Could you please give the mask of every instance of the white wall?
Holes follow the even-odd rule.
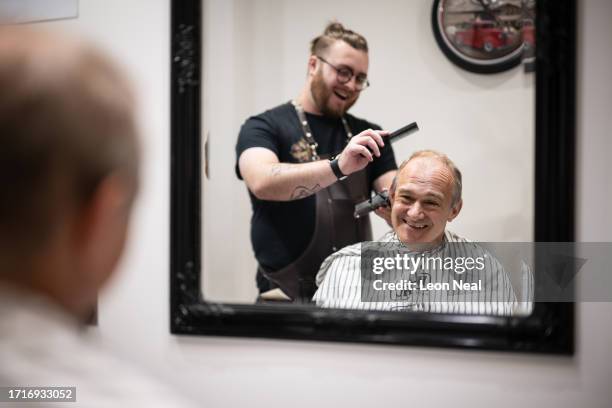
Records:
[[[210,155],[210,180],[205,183],[204,210],[204,267],[208,271],[202,284],[206,298],[221,301],[252,302],[256,295],[254,276],[256,265],[249,240],[251,208],[245,186],[234,174],[235,148],[238,132],[247,117],[264,111],[296,97],[305,82],[310,40],[322,31],[329,20],[336,19],[368,38],[370,62],[369,76],[372,86],[363,93],[351,112],[393,130],[414,121],[419,123],[421,131],[394,145],[398,164],[417,149],[435,149],[448,154],[462,171],[464,180],[462,213],[448,228],[475,241],[531,241],[533,236],[534,74],[524,74],[522,67],[494,75],[480,75],[467,72],[450,63],[437,46],[431,27],[431,2],[395,0],[311,0],[307,2],[280,0],[206,0],[204,10],[204,134],[209,135]],[[382,236],[389,228],[381,218],[373,216],[374,238]]]
[[[221,338],[191,338],[171,336],[168,329],[169,199],[169,2],[161,0],[82,0],[79,20],[52,24],[92,36],[113,51],[132,74],[142,103],[141,112],[145,138],[144,184],[137,206],[129,245],[118,276],[101,300],[99,330],[110,342],[180,387],[207,407],[224,406],[274,407],[367,406],[403,406],[530,407],[609,407],[612,403],[612,358],[610,352],[612,341],[612,305],[602,303],[579,304],[577,314],[577,355],[572,358],[508,353],[472,352],[425,348]],[[608,76],[612,69],[612,55],[607,44],[612,35],[612,3],[607,0],[585,0],[580,3],[579,119],[578,236],[580,240],[612,240],[610,212],[612,198],[606,160],[611,148],[608,133],[611,127],[612,86]]]

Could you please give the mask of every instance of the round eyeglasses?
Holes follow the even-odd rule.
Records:
[[[346,67],[337,67],[318,55],[317,57],[318,59],[327,64],[335,70],[337,74],[337,81],[341,84],[345,84],[351,81],[352,78],[355,77],[355,86],[358,91],[362,91],[370,86],[370,82],[365,74],[360,74],[355,76],[354,72],[350,68]]]

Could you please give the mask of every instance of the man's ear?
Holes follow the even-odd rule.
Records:
[[[78,247],[81,262],[80,269],[89,275],[88,277],[94,286],[101,286],[111,274],[122,252],[124,244],[133,195],[132,189],[123,177],[118,174],[114,174],[107,177],[101,182],[88,202],[84,205],[78,220],[78,229],[75,238],[81,241],[74,244]]]
[[[317,67],[319,63],[318,59],[315,55],[311,55],[308,60],[308,76],[313,76],[316,72]]]
[[[463,202],[461,198],[451,209],[451,212],[447,220],[450,222],[454,220],[460,212],[461,211]]]
[[[392,207],[394,202],[394,198],[396,189],[397,181],[397,175],[395,175],[395,176],[393,179],[388,191],[388,195],[391,206]]]
[[[127,184],[119,175],[115,173],[104,178],[98,185],[91,196],[83,206],[80,213],[80,222],[79,239],[85,239],[91,235],[95,235],[97,229],[102,228],[105,222],[113,218],[116,213],[129,204],[129,198]]]

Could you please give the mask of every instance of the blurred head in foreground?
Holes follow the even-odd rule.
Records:
[[[462,208],[462,177],[460,172],[451,160],[445,155],[432,150],[416,151],[411,157],[400,165],[397,175],[392,185],[389,193],[392,209],[391,217],[393,228],[399,239],[405,244],[438,244],[443,240],[446,224],[456,218]]]
[[[129,216],[138,182],[138,149],[133,97],[126,80],[100,51],[74,39],[21,27],[0,27],[0,193],[0,283],[12,285],[46,296],[76,316],[86,316],[95,303],[98,291],[113,272],[124,246]]]

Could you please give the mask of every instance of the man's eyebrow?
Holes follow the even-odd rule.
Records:
[[[444,195],[441,193],[433,191],[428,191],[425,195],[427,198],[432,197],[437,199],[442,200],[444,199]],[[401,188],[396,192],[399,194],[414,194],[413,191],[407,188]]]

